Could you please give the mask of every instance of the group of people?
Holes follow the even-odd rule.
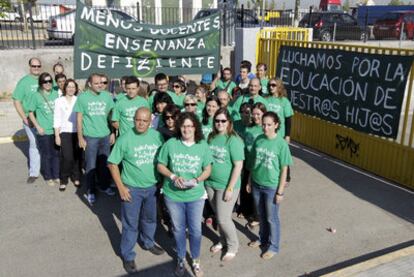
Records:
[[[223,68],[210,86],[201,85],[188,92],[185,79],[180,76],[169,77],[161,72],[154,77],[154,90],[134,76],[121,77],[122,92],[114,96],[108,90],[109,77],[95,73],[90,75],[82,92],[75,80],[66,78],[61,64],[53,66],[54,76],[42,70],[41,60],[34,58],[29,60],[30,73],[19,81],[13,94],[14,105],[23,122],[23,126],[29,140],[29,175],[27,183],[34,183],[41,173],[49,186],[58,185],[61,191],[65,190],[70,179],[77,188],[84,182],[88,204],[95,204],[98,190],[110,195],[115,195],[110,183],[115,184],[121,199],[122,236],[120,245],[124,268],[129,273],[137,272],[134,249],[137,240],[141,247],[159,256],[165,252],[154,240],[157,223],[157,210],[161,212],[161,217],[170,227],[176,243],[177,260],[175,275],[182,276],[185,271],[186,237],[188,233],[193,272],[197,276],[203,275],[200,263],[200,256],[202,221],[217,224],[220,236],[210,250],[213,254],[224,251],[223,261],[233,260],[239,249],[239,240],[232,217],[233,212],[248,219],[248,227],[253,228],[259,224],[259,239],[248,243],[251,248],[263,247],[262,259],[269,259],[279,252],[280,228],[278,210],[290,177],[289,166],[293,163],[289,148],[291,119],[293,111],[281,80],[266,77],[266,64],[257,64],[257,74],[251,73],[251,63],[243,61],[240,67],[240,74],[234,78],[231,68]]]

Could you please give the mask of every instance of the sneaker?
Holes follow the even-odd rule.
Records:
[[[47,185],[52,187],[56,185],[55,184],[54,180],[50,179],[51,180],[46,180],[46,183]]]
[[[259,240],[254,240],[256,241],[252,241],[248,243],[248,246],[252,248],[257,248],[261,246],[261,244]]]
[[[161,248],[161,247],[154,244],[155,245],[151,248],[147,249],[149,251],[154,255],[161,255],[165,253],[164,249]]]
[[[137,272],[137,270],[136,265],[134,260],[130,261],[123,261],[123,266],[125,270],[128,274],[133,274]]]
[[[202,270],[201,271],[200,263],[200,259],[194,259],[193,262],[192,266],[193,268],[194,275],[197,277],[202,277],[204,274]]]
[[[89,204],[92,205],[94,204],[96,200],[95,195],[94,193],[87,193],[86,197]]]
[[[100,189],[99,189],[100,191],[105,193],[105,194],[109,196],[113,196],[115,195],[115,191],[110,187],[108,187],[108,188],[104,190]]]
[[[184,260],[183,259],[179,259],[178,258],[177,263],[174,273],[175,275],[181,277],[179,276],[183,276],[185,272]]]
[[[223,263],[224,262],[228,262],[234,259],[236,255],[236,253],[227,252],[222,258]]]
[[[65,191],[67,185],[62,183],[59,185],[59,190],[61,191]]]
[[[59,186],[60,184],[60,179],[53,179],[53,180],[55,184],[55,185]]]
[[[31,184],[35,182],[36,181],[38,177],[33,176],[29,176],[26,182],[27,184]]]
[[[261,259],[262,258],[266,260],[270,260],[269,259],[273,258],[273,256],[274,256],[278,253],[268,250],[266,252],[261,255]]]

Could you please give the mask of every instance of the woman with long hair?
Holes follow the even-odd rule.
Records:
[[[176,135],[176,124],[180,111],[178,107],[176,105],[172,104],[168,104],[164,109],[162,113],[163,126],[158,127],[158,131],[160,132],[164,139],[164,141],[168,141],[168,140]]]
[[[186,229],[188,229],[191,256],[193,271],[196,276],[204,275],[200,267],[201,227],[202,214],[205,201],[205,194],[204,181],[210,176],[212,159],[210,150],[206,142],[203,138],[200,124],[195,114],[184,112],[179,117],[176,124],[177,132],[177,137],[167,141],[161,149],[159,155],[157,168],[160,174],[164,176],[163,190],[165,203],[169,211],[173,227],[173,232],[176,244],[177,256],[177,265],[175,271],[175,275],[182,276],[185,272],[184,264],[186,253]]]
[[[60,181],[59,176],[60,173],[59,168],[59,148],[55,145],[55,141],[53,125],[53,121],[55,101],[58,97],[58,92],[52,89],[53,83],[52,77],[49,73],[45,72],[38,77],[38,86],[39,84],[38,92],[33,94],[29,106],[29,118],[33,123],[37,131],[37,139],[39,146],[41,161],[41,166],[45,181],[50,186],[59,185]]]
[[[225,254],[222,258],[223,261],[229,261],[233,259],[238,251],[239,243],[235,226],[232,219],[232,212],[240,190],[240,177],[243,165],[244,155],[244,147],[242,139],[237,135],[233,129],[233,123],[230,114],[226,108],[221,108],[215,113],[214,118],[213,129],[208,138],[208,143],[213,156],[213,161],[211,174],[209,178],[206,182],[206,189],[211,206],[215,212],[220,234],[220,241],[212,246],[209,250],[213,253],[220,252],[225,246],[227,250]]]
[[[166,93],[156,93],[153,99],[152,112],[153,110],[152,118],[151,127],[155,129],[159,128],[161,126],[164,124],[162,120],[162,113],[165,107],[170,104],[173,104],[173,99]]]
[[[264,259],[271,259],[279,250],[280,233],[279,206],[283,199],[284,195],[285,182],[287,171],[287,167],[292,164],[292,157],[287,143],[278,133],[279,123],[279,119],[276,113],[272,112],[266,112],[263,116],[262,122],[263,134],[256,139],[252,148],[252,153],[253,161],[251,165],[249,178],[247,186],[247,191],[252,193],[257,211],[259,215],[260,222],[259,239],[249,243],[249,246],[255,248],[261,246],[265,249],[261,257]]]
[[[217,97],[215,96],[209,96],[206,101],[206,104],[203,110],[201,124],[202,122],[202,131],[205,138],[209,137],[208,136],[211,132],[213,128],[213,119],[214,115],[216,112],[220,107],[220,103]]]
[[[56,99],[54,113],[54,124],[55,144],[61,147],[60,156],[60,166],[61,170],[59,191],[64,191],[68,183],[69,177],[73,183],[77,188],[80,184],[81,172],[81,159],[82,153],[78,143],[77,135],[76,114],[73,110],[79,90],[76,81],[72,79],[68,79],[63,86],[62,96]]]

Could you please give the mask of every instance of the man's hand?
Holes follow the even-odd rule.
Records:
[[[87,145],[87,144],[86,140],[82,137],[80,138],[79,139],[79,143],[78,143],[80,148],[84,150],[86,149]]]
[[[127,202],[131,202],[132,198],[130,194],[130,189],[123,185],[122,186],[118,188],[119,193],[122,200]]]
[[[38,127],[37,130],[38,134],[42,136],[45,134],[44,129],[42,127]]]
[[[61,146],[61,140],[60,135],[56,135],[58,136],[55,136],[55,143],[57,146]]]

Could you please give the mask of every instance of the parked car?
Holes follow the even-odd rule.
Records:
[[[51,17],[48,24],[47,31],[49,40],[61,40],[68,41],[72,43],[74,42],[75,28],[75,22],[76,12],[77,11],[73,10],[66,13]],[[120,10],[110,8],[108,9],[98,9],[102,12],[112,13],[113,17],[121,19],[127,21],[138,21],[134,17]]]
[[[299,23],[299,27],[313,28],[313,39],[318,39],[324,41],[332,41],[334,38],[334,27],[336,22],[335,40],[364,40],[368,39],[369,35],[369,29],[365,27],[360,26],[355,18],[348,14],[339,12],[315,12],[313,13],[307,13],[302,19]]]
[[[392,38],[399,39],[401,35],[402,40],[410,39],[414,39],[414,10],[412,11],[401,11],[389,12],[385,14],[376,21],[373,28],[373,32],[375,39],[380,40],[386,38]],[[401,31],[403,27],[403,32]]]
[[[0,10],[0,21],[8,21],[8,22],[12,21],[17,22],[21,22],[21,18],[20,16],[17,12],[10,10]]]
[[[32,7],[32,17],[30,17],[30,15],[29,11],[26,12],[26,16],[27,22],[31,22],[32,19],[33,21],[34,22],[48,22],[49,18],[52,16],[56,16],[62,13],[62,9],[60,5],[36,5]]]

